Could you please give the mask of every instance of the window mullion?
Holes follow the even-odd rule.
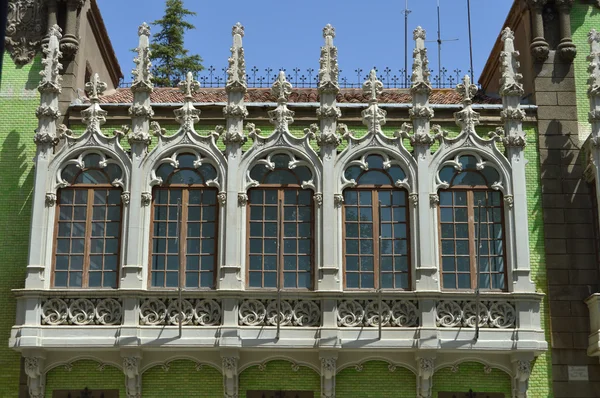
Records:
[[[468,226],[469,240],[468,238],[469,246],[469,252],[471,267],[470,268],[471,273],[470,277],[471,283],[471,288],[475,288],[477,283],[476,278],[477,272],[476,255],[475,234],[474,206],[474,199],[473,190],[467,191]]]
[[[277,280],[276,284],[277,289],[281,289],[281,285],[284,277],[283,270],[283,249],[284,243],[283,232],[284,204],[284,192],[285,192],[283,188],[278,188],[277,191],[277,265],[276,263],[277,271]]]
[[[181,203],[180,212],[181,210],[179,225],[179,268],[180,272],[179,277],[179,284],[182,289],[185,285],[185,268],[186,260],[185,256],[187,245],[187,220],[188,208],[189,192],[189,188],[182,188]]]
[[[372,193],[373,225],[373,237],[374,249],[373,247],[374,259],[373,263],[374,265],[374,285],[376,289],[380,288],[381,277],[380,270],[380,227],[379,200],[378,191],[373,188]]]
[[[93,209],[94,189],[91,188],[87,190],[86,222],[85,232],[84,251],[83,266],[82,275],[82,287],[88,287],[89,279],[89,271],[91,240],[92,225]]]

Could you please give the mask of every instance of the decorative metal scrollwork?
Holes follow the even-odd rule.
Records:
[[[343,300],[338,302],[337,311],[338,327],[378,327],[381,321],[381,326],[390,327],[417,327],[419,322],[418,311],[418,307],[415,302],[407,300],[381,300],[381,310],[379,309],[379,300]]]
[[[222,315],[221,305],[218,300],[208,299],[182,299],[181,304],[179,299],[159,298],[148,298],[143,301],[140,306],[140,324],[148,326],[167,325],[178,325],[181,314],[183,314],[182,325],[201,326],[220,326]]]
[[[123,311],[121,300],[112,298],[98,299],[77,298],[73,299],[49,298],[42,302],[41,320],[43,325],[49,325],[53,326],[64,325],[75,325],[79,326],[90,325],[121,325]]]
[[[477,321],[479,317],[479,327],[486,328],[498,328],[503,329],[516,327],[516,311],[514,305],[508,302],[500,301],[481,301],[478,306],[475,301],[461,301],[443,300],[437,303],[436,310],[436,324],[440,327],[464,327],[475,328]]]
[[[242,302],[239,308],[239,325],[244,326],[276,326],[279,321],[279,326],[318,327],[321,323],[321,309],[318,301],[310,300],[281,300],[279,315],[277,309],[277,300],[273,299],[265,300],[247,299]]]

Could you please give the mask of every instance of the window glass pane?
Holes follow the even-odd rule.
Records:
[[[358,192],[356,191],[350,191],[348,190],[344,192],[344,203],[347,205],[356,205],[358,202]]]
[[[198,171],[202,176],[205,181],[215,180],[217,177],[217,172],[214,166],[210,164],[206,163],[204,163],[197,169]]]
[[[443,277],[443,288],[448,289],[456,289],[456,281],[455,274],[444,274]]]
[[[87,154],[83,159],[83,163],[84,161],[85,168],[99,168],[100,164],[101,156],[97,154]]]
[[[407,289],[409,288],[408,275],[406,274],[399,274],[401,275],[396,275],[396,281],[395,288]]]
[[[384,160],[383,157],[376,155],[371,155],[366,158],[366,162],[368,165],[369,169],[383,169],[383,164]]]
[[[194,163],[196,160],[196,156],[192,154],[182,154],[177,157],[178,164],[178,168],[182,169],[184,168],[188,168],[193,169],[194,167]]]
[[[355,273],[347,273],[346,276],[346,284],[347,288],[351,289],[355,288],[359,288],[359,275],[361,274]]]
[[[462,172],[457,175],[452,183],[453,186],[457,186],[461,185],[466,186],[487,186],[486,182],[482,175],[478,172]]]
[[[167,272],[166,275],[166,287],[178,287],[179,285],[179,274],[176,270],[175,272]]]
[[[368,171],[363,174],[357,182],[363,185],[393,185],[392,181],[388,175],[380,171],[375,170],[373,171]]]
[[[201,175],[194,170],[182,169],[184,170],[177,170],[171,177],[168,183],[173,184],[185,184],[189,185],[196,184],[203,184],[204,180]]]
[[[263,260],[264,264],[264,268],[265,270],[274,271],[277,269],[277,260],[276,256],[265,256]]]
[[[347,168],[345,172],[345,178],[348,180],[356,180],[363,170],[358,166],[352,166],[348,168]]]
[[[457,263],[457,268],[459,272],[470,272],[470,258],[468,257],[457,257],[456,261]]]
[[[447,272],[453,272],[456,270],[455,259],[454,257],[443,257],[442,260],[442,271]]]
[[[346,270],[349,271],[358,271],[359,257],[355,256],[346,256]]]
[[[453,213],[452,208],[441,208],[440,211],[441,218],[441,222],[453,222]]]
[[[61,175],[62,179],[70,183],[74,183],[74,179],[77,174],[79,173],[80,169],[76,166],[71,164],[71,165],[66,166],[63,170]]]
[[[396,182],[404,180],[406,176],[403,170],[398,166],[391,166],[387,171],[390,176],[392,180],[392,183],[395,184]]]
[[[500,179],[498,172],[492,167],[488,167],[483,168],[482,172],[486,180],[487,180],[488,186],[490,186],[494,183],[499,181]]]
[[[408,257],[406,256],[400,256],[402,257],[395,256],[394,259],[394,271],[399,272],[407,272],[409,271],[408,266]]]
[[[458,288],[461,289],[470,289],[471,287],[470,274],[458,274]]]
[[[453,177],[456,171],[453,166],[446,166],[444,167],[443,167],[439,174],[440,180],[445,183],[451,183]]]
[[[264,275],[264,287],[270,288],[274,288],[277,287],[277,276],[276,272],[265,272]]]
[[[459,162],[462,164],[463,169],[477,170],[477,160],[474,156],[470,155],[464,155],[459,158]]]
[[[77,177],[75,183],[88,184],[105,184],[110,182],[106,175],[100,170],[91,169],[83,172]]]
[[[374,288],[374,275],[371,273],[361,273],[360,278],[361,289],[362,288]]]
[[[113,163],[111,163],[106,166],[104,170],[107,175],[108,175],[110,183],[113,183],[114,181],[122,178],[122,172],[119,166]]]
[[[156,173],[157,177],[161,178],[163,182],[164,183],[168,182],[169,176],[174,170],[174,168],[169,164],[161,164],[163,165],[159,166],[155,173]]]
[[[285,170],[277,170],[268,174],[264,180],[264,184],[277,184],[281,185],[294,184],[299,184],[301,183],[293,173],[289,171]]]
[[[309,168],[305,166],[300,166],[293,169],[293,171],[298,177],[299,183],[306,182],[307,182],[313,179],[312,174]]]
[[[289,167],[290,157],[284,154],[278,154],[273,156],[272,155],[271,161],[275,164],[275,168],[285,168],[287,169]]]
[[[262,183],[264,178],[270,171],[265,165],[260,164],[253,167],[250,173],[250,177],[254,180],[259,181],[257,182]]]

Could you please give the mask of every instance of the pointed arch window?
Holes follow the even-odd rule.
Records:
[[[121,227],[122,212],[121,197],[122,189],[114,186],[122,177],[122,171],[119,166],[98,154],[92,153],[82,157],[79,162],[71,162],[62,171],[60,175],[65,187],[58,190],[54,253],[53,260],[53,286],[57,288],[117,288],[120,253]]]
[[[215,288],[217,257],[218,205],[216,188],[209,186],[210,181],[215,180],[218,172],[211,164],[205,163],[199,164],[197,155],[184,153],[177,156],[177,164],[165,163],[158,167],[156,174],[163,182],[161,187],[154,187],[152,212],[151,261],[150,286],[157,288],[175,288],[181,286],[187,288]]]
[[[307,166],[296,166],[290,169],[291,159],[287,154],[278,154],[271,157],[269,162],[262,163],[253,167],[249,175],[260,186],[249,191],[248,214],[248,284],[249,288],[308,289],[312,288],[314,245],[313,239],[314,219],[313,194],[312,190],[303,188],[305,182],[312,181],[312,173]]]
[[[440,180],[448,184],[448,188],[439,191],[440,203],[439,207],[440,249],[442,270],[442,289],[475,289],[477,285],[477,243],[478,229],[481,230],[479,266],[480,275],[479,284],[480,289],[506,290],[506,267],[505,257],[503,200],[501,192],[493,188],[494,184],[500,180],[500,176],[494,168],[485,165],[472,155],[464,155],[457,158],[460,166],[450,165],[443,167],[439,174]]]
[[[345,179],[353,182],[354,187],[344,190],[343,216],[344,220],[344,240],[343,245],[345,273],[345,285],[347,289],[409,289],[411,285],[410,276],[410,233],[407,190],[396,186],[396,182],[406,180],[405,172],[397,165],[389,165],[381,155],[368,155],[365,160],[368,168],[360,165],[352,165],[345,170]]]

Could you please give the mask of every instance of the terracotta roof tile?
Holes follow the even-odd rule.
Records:
[[[177,88],[156,88],[151,95],[151,102],[156,103],[183,103],[183,96]],[[207,88],[200,91],[194,95],[194,101],[199,103],[214,102],[226,102],[227,94],[223,88]],[[434,89],[430,99],[431,104],[460,104],[460,96],[452,89]],[[385,89],[379,99],[379,103],[411,103],[411,95],[405,90]],[[339,103],[368,103],[368,98],[360,89],[342,89],[336,98]],[[290,96],[289,103],[315,102],[319,101],[317,89],[295,89]],[[112,93],[101,98],[101,103],[132,103],[133,95],[129,88],[121,88]],[[249,89],[245,96],[246,102],[276,102],[276,98],[271,95],[270,89],[265,88]],[[501,100],[478,94],[474,99],[474,103],[481,104],[499,104]]]

